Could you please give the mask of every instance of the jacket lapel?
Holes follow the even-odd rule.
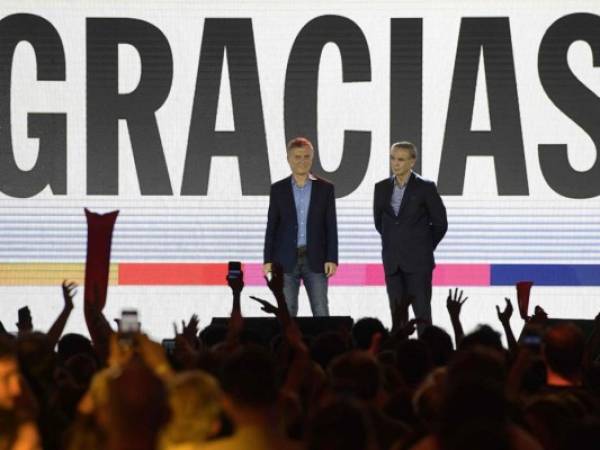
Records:
[[[288,200],[287,198],[286,204],[290,205],[293,216],[293,217],[297,217],[297,213],[295,204],[295,200],[292,185],[293,181],[292,180],[292,176],[291,176],[287,178],[286,189]]]
[[[383,195],[384,193],[385,208],[389,215],[394,216],[395,216],[395,213],[391,205],[391,201],[394,187],[394,181],[393,179],[389,181],[391,182],[385,184],[384,186],[384,190]]]
[[[312,212],[313,208],[311,206],[315,204],[315,200],[314,200],[316,196],[315,191],[320,187],[316,177],[315,177],[311,175],[313,174],[309,175],[311,180],[311,191],[307,215],[307,223],[310,223],[310,219]],[[308,226],[307,228],[307,236],[308,234]]]

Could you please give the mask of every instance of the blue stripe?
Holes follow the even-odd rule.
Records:
[[[533,281],[535,285],[548,286],[600,286],[600,265],[594,264],[557,265],[543,264],[493,264],[491,267],[491,286],[500,286],[513,285],[518,281]]]

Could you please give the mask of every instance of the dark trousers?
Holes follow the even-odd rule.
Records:
[[[400,306],[402,298],[407,297],[412,298],[412,306],[415,318],[424,319],[431,323],[432,318],[431,313],[432,279],[432,271],[416,272],[405,272],[398,268],[393,274],[385,276],[386,286],[389,300],[392,319],[395,317],[396,310]],[[417,330],[420,336],[427,325],[419,324]]]

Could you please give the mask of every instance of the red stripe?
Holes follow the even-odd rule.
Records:
[[[227,273],[227,263],[119,263],[119,285],[226,285],[225,277]]]

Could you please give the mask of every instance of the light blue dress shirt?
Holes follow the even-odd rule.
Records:
[[[390,204],[397,216],[402,202],[402,201],[406,188],[407,182],[402,186],[399,185],[394,175],[391,178],[391,180],[394,184],[393,192],[392,194]]]
[[[294,177],[292,175],[292,186],[297,216],[298,231],[297,232],[297,247],[306,246],[307,242],[307,220],[312,188],[312,180],[313,178],[310,174],[303,187],[297,185]]]

